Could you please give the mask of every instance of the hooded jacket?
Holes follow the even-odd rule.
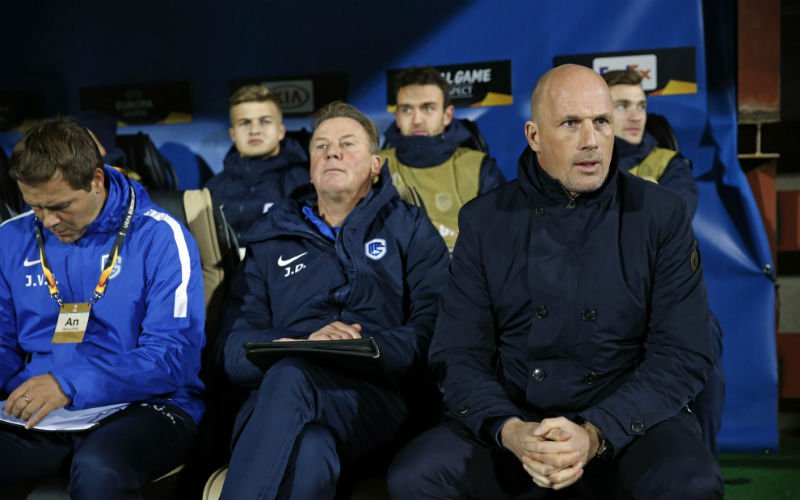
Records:
[[[233,145],[225,157],[223,171],[213,177],[206,183],[215,201],[221,205],[226,219],[236,233],[239,244],[243,247],[252,240],[248,233],[251,226],[277,202],[286,198],[296,188],[309,182],[308,156],[299,143],[287,136],[280,142],[280,152],[277,156],[266,158],[255,158],[243,157]]]
[[[359,203],[343,222],[335,240],[325,237],[303,213],[302,206],[316,206],[316,196],[310,184],[306,190],[279,204],[253,230],[254,237],[242,267],[231,288],[222,337],[225,372],[234,383],[251,387],[259,384],[264,374],[245,357],[244,344],[248,342],[268,342],[282,337],[303,338],[332,322],[359,323],[362,327],[362,336],[374,338],[388,367],[401,379],[423,369],[438,307],[438,300],[449,260],[445,245],[421,210],[400,200],[385,167],[381,176],[366,198]]]
[[[168,402],[182,408],[198,423],[205,409],[200,397],[204,389],[199,374],[204,337],[205,305],[200,259],[195,241],[186,228],[151,202],[145,190],[114,169],[105,167],[108,195],[103,209],[79,239],[72,243],[62,243],[50,231],[43,229],[45,253],[65,303],[86,302],[90,299],[128,207],[130,185],[135,190],[136,202],[134,217],[109,280],[105,295],[93,305],[83,343],[52,344],[59,307],[48,291],[34,234],[34,224],[40,224],[31,210],[0,225],[0,241],[5,245],[0,257],[0,387],[8,394],[31,376],[51,372],[71,402],[65,409],[74,410],[125,402]]]
[[[497,445],[496,436],[503,422],[513,416],[532,421],[555,416],[588,420],[598,427],[617,453],[633,439],[682,410],[702,387],[711,365],[710,321],[700,260],[688,215],[679,196],[662,187],[617,170],[614,160],[604,184],[596,191],[573,197],[541,169],[533,152],[526,148],[519,161],[518,179],[469,203],[460,213],[461,233],[455,250],[430,352],[431,369],[438,378],[449,413],[486,443]]]

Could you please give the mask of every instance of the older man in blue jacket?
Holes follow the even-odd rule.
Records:
[[[447,249],[423,211],[400,200],[378,155],[378,133],[370,119],[351,106],[335,102],[319,112],[310,144],[312,189],[274,207],[256,229],[242,270],[234,284],[225,327],[224,352],[225,371],[232,381],[252,391],[238,415],[232,458],[222,494],[222,499],[334,498],[341,468],[394,440],[399,430],[411,421],[411,409],[424,390],[425,359],[448,263]],[[389,370],[401,383],[399,387],[376,384],[301,358],[285,358],[263,372],[247,359],[243,345],[248,342],[355,339],[373,337]]]
[[[205,314],[202,275],[197,247],[189,231],[151,202],[143,188],[116,170],[103,165],[100,154],[87,130],[69,119],[54,119],[35,125],[26,132],[12,151],[11,172],[31,210],[0,225],[0,241],[5,246],[0,254],[0,392],[6,393],[5,414],[23,420],[25,427],[0,427],[0,484],[34,480],[58,474],[66,466],[70,471],[69,494],[74,499],[141,498],[141,486],[181,464],[190,448],[204,407],[200,398],[203,388],[199,373]],[[131,403],[126,409],[102,421],[98,428],[83,432],[41,432],[34,427],[56,409],[81,410],[119,403]]]
[[[618,170],[612,155],[614,137],[610,93],[601,77],[586,67],[565,65],[544,74],[532,94],[531,117],[525,128],[529,146],[519,160],[518,179],[466,205],[461,214],[461,229],[431,348],[430,361],[442,389],[451,421],[420,436],[397,457],[390,471],[390,490],[395,498],[502,498],[525,494],[541,497],[552,491],[570,487],[574,496],[586,491],[599,498],[721,498],[723,489],[719,467],[702,441],[699,424],[686,406],[703,385],[712,363],[710,321],[700,260],[687,211],[678,194]]]

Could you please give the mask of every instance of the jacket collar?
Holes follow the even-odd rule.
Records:
[[[149,196],[141,185],[127,178],[127,176],[114,168],[104,164],[104,171],[106,179],[107,197],[104,205],[99,215],[88,227],[85,234],[112,232],[116,232],[119,228],[126,213],[130,196],[130,187],[132,186],[136,194],[136,214],[141,213],[144,206],[150,204]]]
[[[434,136],[405,136],[401,134],[395,123],[391,124],[385,133],[388,143],[395,148],[398,160],[403,164],[419,168],[432,167],[443,163],[452,157],[458,147],[470,137],[469,131],[455,118],[442,134]]]
[[[518,159],[518,180],[525,194],[534,202],[549,205],[565,206],[571,202],[580,205],[588,205],[600,203],[615,195],[616,189],[616,180],[618,172],[616,151],[612,156],[607,177],[599,189],[589,193],[582,193],[573,198],[560,183],[545,172],[539,164],[536,155],[527,145]]]
[[[235,178],[245,180],[249,182],[257,182],[270,176],[273,171],[285,169],[295,164],[309,164],[307,155],[298,142],[286,136],[280,143],[280,153],[276,156],[265,158],[259,158],[243,157],[233,145],[228,152],[224,160],[224,172]]]
[[[614,148],[619,158],[619,168],[625,171],[629,170],[641,162],[657,145],[657,140],[649,133],[645,131],[642,141],[638,144],[633,144],[616,136]]]
[[[317,231],[303,213],[302,209],[305,205],[314,208],[317,204],[317,194],[312,184],[307,184],[294,190],[288,199],[277,203],[269,212],[267,217],[261,220],[251,231],[251,241],[261,240],[290,232],[302,232]],[[378,212],[395,198],[399,198],[397,191],[391,182],[387,163],[384,163],[379,176],[369,192],[355,207],[342,223],[341,228],[353,226],[362,227],[375,219]]]

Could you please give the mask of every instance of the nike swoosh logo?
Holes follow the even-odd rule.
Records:
[[[41,263],[41,259],[30,261],[26,258],[23,263],[24,268],[25,267],[28,267],[36,265]]]
[[[304,252],[300,254],[285,260],[283,260],[282,254],[279,258],[278,261],[278,265],[282,267],[288,265],[306,255],[309,252]]]

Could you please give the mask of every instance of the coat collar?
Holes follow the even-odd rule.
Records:
[[[545,172],[539,164],[536,155],[527,145],[518,159],[518,180],[523,190],[528,197],[538,203],[565,206],[572,202],[578,205],[585,205],[601,203],[615,194],[616,190],[616,180],[618,173],[618,160],[615,152],[612,157],[607,176],[600,188],[590,193],[582,193],[573,198],[560,183]]]

